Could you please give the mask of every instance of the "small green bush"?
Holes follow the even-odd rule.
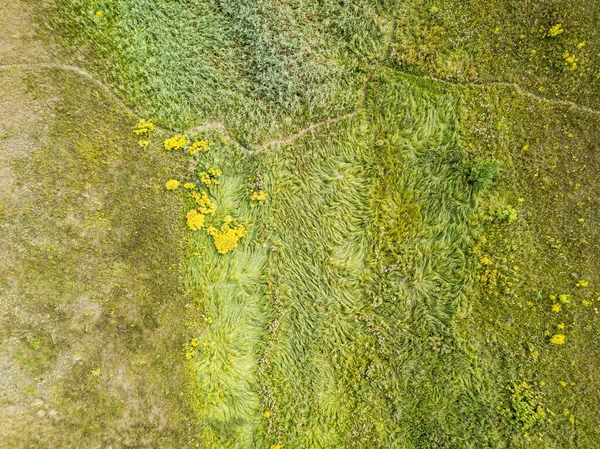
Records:
[[[478,191],[484,191],[493,188],[497,182],[500,170],[500,161],[489,158],[484,159],[478,159],[472,166],[468,178],[469,183],[473,185]]]
[[[491,216],[498,220],[498,221],[502,221],[510,223],[516,221],[517,217],[517,212],[513,206],[509,205],[504,205],[491,210]]]

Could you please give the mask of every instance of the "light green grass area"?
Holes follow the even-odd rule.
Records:
[[[52,0],[39,9],[42,34],[59,42],[58,61],[84,67],[140,114],[136,118],[74,73],[17,68],[3,73],[4,107],[21,125],[0,124],[1,171],[15,175],[3,188],[0,223],[9,249],[0,261],[3,293],[2,335],[0,403],[12,423],[4,433],[10,447],[194,447],[219,449],[448,448],[590,448],[600,447],[598,354],[600,301],[600,141],[598,101],[599,7],[588,0],[579,0],[568,7],[558,1],[410,1]],[[177,132],[210,142],[208,151],[166,150],[162,141]],[[147,150],[138,149],[132,129],[141,116],[160,124]],[[245,231],[227,252],[216,236],[228,223]],[[202,209],[201,191],[217,209],[200,214],[198,231],[185,214]],[[203,185],[202,171],[221,169],[220,184]],[[170,179],[181,183],[171,191],[164,185]],[[263,204],[250,196],[266,191]]]
[[[457,102],[452,94],[432,84],[421,85],[390,70],[376,73],[368,90],[365,113],[299,139],[292,144],[271,147],[256,167],[269,194],[268,216],[254,215],[243,195],[245,185],[236,165],[249,166],[229,148],[229,164],[217,149],[203,166],[227,166],[222,184],[210,191],[220,213],[214,219],[227,215],[256,226],[244,246],[227,255],[218,255],[203,230],[195,232],[189,274],[199,297],[198,308],[209,323],[200,338],[192,364],[198,369],[199,406],[209,447],[268,447],[279,444],[294,447],[366,447],[389,445],[400,447],[429,447],[430,443],[460,442],[463,448],[495,440],[474,358],[451,324],[454,314],[465,310],[466,294],[472,292],[476,275],[469,251],[471,223],[477,204],[465,174],[465,152],[458,147]],[[258,230],[269,237],[264,244]]]

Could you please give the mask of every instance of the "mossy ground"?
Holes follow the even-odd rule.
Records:
[[[183,212],[180,200],[165,197],[160,186],[164,177],[181,167],[158,151],[141,152],[130,130],[136,121],[78,76],[58,70],[23,71],[18,69],[0,73],[2,112],[0,116],[2,162],[1,231],[3,235],[1,273],[0,358],[2,375],[0,409],[3,424],[0,435],[3,447],[104,447],[115,444],[124,447],[181,447],[194,441],[193,415],[187,406],[187,374],[180,360],[186,338],[185,313],[186,294],[183,282],[184,235],[176,219]]]
[[[464,91],[463,141],[473,154],[492,156],[502,162],[502,178],[499,188],[482,202],[482,215],[488,203],[498,201],[514,205],[518,212],[518,221],[509,224],[488,223],[480,226],[481,239],[477,249],[478,258],[487,255],[493,260],[492,275],[484,276],[471,318],[461,324],[478,350],[485,379],[495,387],[498,406],[502,405],[501,389],[511,380],[524,380],[538,385],[547,407],[557,415],[538,432],[530,431],[530,437],[516,436],[513,444],[518,447],[596,447],[599,436],[597,413],[599,403],[595,394],[599,380],[594,367],[598,365],[599,294],[598,281],[600,255],[598,193],[599,154],[598,115],[530,100],[511,93],[477,89]],[[566,334],[565,345],[557,346],[549,343],[550,336],[558,333]],[[570,295],[569,304],[561,303],[560,294]],[[554,304],[562,305],[559,313],[551,311]],[[582,280],[590,281],[588,286],[576,286]],[[565,330],[559,330],[558,324],[565,324]]]
[[[5,179],[2,228],[6,236],[3,331],[4,409],[10,416],[5,440],[14,447],[92,445],[122,447],[306,448],[369,447],[428,448],[595,448],[600,446],[598,352],[600,273],[598,182],[598,70],[598,6],[582,0],[567,8],[559,2],[370,2],[108,1],[49,2],[43,31],[62,40],[58,57],[98,72],[130,103],[167,127],[179,129],[220,119],[242,147],[216,132],[207,135],[216,145],[194,158],[162,151],[159,133],[147,153],[137,148],[130,130],[136,121],[82,81],[58,71],[4,72],[6,124],[1,130]],[[186,232],[184,217],[191,204],[181,193],[164,191],[165,180],[194,178],[196,169],[222,168],[222,184],[208,189],[221,221],[228,215],[248,226],[249,233],[230,254],[219,255],[206,231]],[[481,192],[469,180],[471,166],[483,157],[501,161],[500,179],[493,188]],[[257,180],[269,195],[266,205],[252,208],[245,190]],[[257,145],[304,129],[307,133],[266,146]],[[502,220],[496,210],[516,210],[516,220]],[[547,30],[560,22],[565,32],[550,37]],[[549,343],[555,333],[565,334],[564,346]],[[347,118],[305,129],[320,120],[342,116]],[[528,394],[511,400],[516,385]],[[577,68],[564,56],[567,51],[577,58]]]

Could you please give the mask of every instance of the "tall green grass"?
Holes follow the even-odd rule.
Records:
[[[465,298],[474,282],[474,269],[467,254],[470,241],[470,221],[477,205],[464,175],[462,154],[457,143],[456,103],[453,96],[430,85],[417,86],[391,71],[375,76],[363,114],[304,136],[289,145],[273,148],[265,157],[262,168],[272,199],[269,209],[270,251],[266,272],[270,320],[264,323],[266,344],[259,366],[262,406],[272,414],[257,427],[253,448],[281,444],[285,447],[482,447],[493,442],[493,433],[486,423],[486,409],[474,360],[454,330],[451,320],[465,305]]]
[[[251,447],[255,430],[262,414],[257,376],[259,355],[265,336],[264,324],[271,318],[265,299],[264,267],[267,260],[267,250],[263,242],[264,227],[261,208],[252,208],[246,194],[248,176],[253,163],[241,159],[237,148],[227,145],[219,145],[201,158],[206,167],[220,167],[224,172],[222,184],[210,188],[211,199],[217,204],[216,221],[221,222],[228,215],[249,227],[248,235],[239,242],[239,247],[227,255],[218,254],[210,237],[203,230],[190,235],[187,275],[190,290],[207,323],[197,337],[199,342],[197,355],[190,361],[196,380],[195,408],[198,414],[200,425],[198,431],[207,447],[222,448],[240,448]],[[189,208],[194,208],[190,201]]]
[[[433,84],[420,85],[392,71],[378,70],[367,93],[364,113],[307,134],[288,145],[273,146],[252,163],[239,159],[231,149],[212,164],[228,166],[221,185],[212,193],[221,213],[255,223],[243,246],[226,255],[217,255],[204,233],[194,233],[188,276],[202,306],[213,321],[201,335],[200,351],[195,360],[201,399],[197,405],[203,424],[201,431],[208,447],[269,447],[280,443],[285,447],[484,447],[495,439],[485,417],[487,412],[475,360],[453,328],[453,317],[465,309],[466,295],[471,292],[476,272],[467,251],[471,243],[470,224],[477,205],[463,165],[464,155],[457,143],[456,99]],[[249,207],[242,191],[250,168],[261,175],[271,199],[266,209]]]
[[[70,56],[97,70],[134,103],[163,124],[182,129],[216,118],[224,121],[245,144],[288,133],[304,125],[352,110],[359,104],[362,85],[370,64],[379,57],[384,46],[385,29],[389,26],[388,7],[364,0],[350,3],[290,0],[283,2],[266,2],[255,0],[212,0],[208,1],[154,0],[67,0],[53,3],[49,11],[49,25],[74,53]]]

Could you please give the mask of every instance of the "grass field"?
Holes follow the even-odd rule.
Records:
[[[0,40],[0,173],[0,222],[5,244],[1,256],[0,440],[9,448],[334,448],[595,448],[600,446],[599,307],[600,295],[599,112],[599,7],[587,0],[565,5],[560,2],[399,1],[79,0],[21,1],[0,7],[8,32]],[[151,119],[157,130],[135,134],[140,119]]]

